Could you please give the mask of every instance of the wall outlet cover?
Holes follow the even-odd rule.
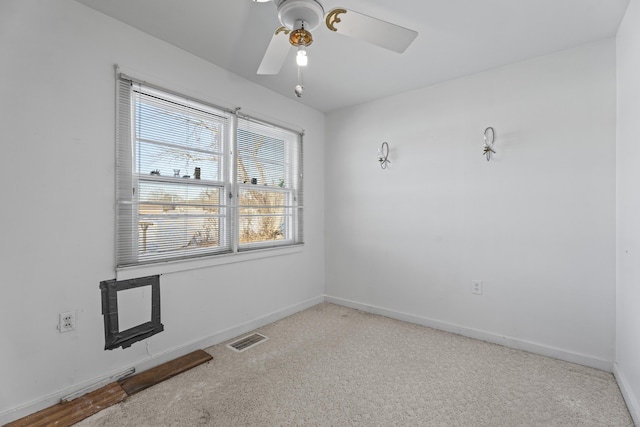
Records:
[[[65,312],[59,313],[58,329],[60,333],[69,332],[75,330],[76,322],[76,311]]]
[[[472,283],[472,287],[471,291],[473,294],[482,295],[483,293],[483,282],[480,280],[473,280]]]

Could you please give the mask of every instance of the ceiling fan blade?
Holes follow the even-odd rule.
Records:
[[[271,75],[278,74],[285,60],[291,46],[289,40],[289,36],[290,31],[284,27],[280,27],[275,30],[261,63],[257,71],[257,74],[262,75]]]
[[[360,40],[365,41],[390,50],[400,53],[404,52],[417,36],[418,32],[403,27],[346,9],[339,8],[335,8],[328,13],[325,21],[328,28],[341,34]]]

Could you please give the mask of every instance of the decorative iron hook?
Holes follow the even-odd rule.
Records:
[[[495,136],[495,130],[491,127],[487,127],[484,132],[484,142],[483,153],[486,157],[487,161],[491,161],[492,153],[494,154],[497,152],[493,148]]]
[[[388,159],[389,151],[389,147],[387,142],[383,142],[381,147],[378,151],[378,160],[380,163],[382,169],[386,169],[387,168],[387,164],[392,162]]]

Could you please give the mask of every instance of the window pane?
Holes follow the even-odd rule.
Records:
[[[256,189],[244,186],[240,189],[239,198],[240,214],[255,214],[274,213],[281,214],[286,206],[289,192],[285,191],[271,190],[266,190],[259,187],[258,185]]]
[[[205,113],[193,108],[168,101],[164,101],[152,96],[140,95],[136,102],[136,133],[138,138],[146,140],[177,145],[186,148],[217,152],[221,151],[221,140],[223,133],[223,122],[221,117]]]
[[[258,185],[277,186],[283,187],[287,185],[287,181],[285,159],[285,140],[270,137],[238,128],[238,183],[253,183]]]
[[[140,214],[140,226],[138,246],[141,259],[150,258],[164,258],[168,255],[174,257],[195,255],[199,253],[205,253],[223,246],[220,233],[221,219],[217,217],[198,217],[185,215],[165,213],[164,215],[155,214],[151,215]]]
[[[141,180],[138,186],[139,208],[141,213],[145,212],[149,209],[156,211],[159,209],[165,212],[169,212],[194,215],[220,213],[221,195],[223,192],[222,188],[211,186],[190,184],[183,184],[168,182],[150,182]]]
[[[245,244],[286,239],[287,225],[288,218],[283,216],[261,216],[256,215],[252,216],[240,216],[240,243]]]
[[[195,167],[200,168],[200,179],[220,181],[220,172],[221,156],[213,153],[206,153],[174,147],[160,145],[139,140],[138,144],[136,171],[142,175],[149,175],[158,174],[161,176],[169,176],[195,178]]]
[[[246,130],[238,129],[238,151],[241,156],[249,156],[263,159],[274,162],[283,162],[285,151],[285,145],[283,140],[263,135]]]
[[[179,256],[181,251],[187,257],[203,251],[220,248],[226,245],[221,228],[224,224],[224,210],[221,205],[221,197],[224,193],[223,188],[200,185],[191,185],[162,182],[151,182],[141,181],[139,185],[138,219],[139,227],[138,243],[139,253],[142,257],[165,255]]]
[[[286,175],[284,165],[268,163],[260,159],[248,157],[238,157],[238,171],[239,183],[243,183],[247,184],[254,183],[258,185],[277,186],[282,187],[286,187]]]
[[[199,110],[139,93],[136,102],[135,138],[136,136],[135,169],[139,174],[153,174],[162,176],[191,177],[197,176],[201,179],[220,181],[222,172],[221,139],[224,135],[224,120],[213,114],[207,114]]]
[[[287,205],[290,198],[290,193],[286,191],[273,191],[260,189],[242,188],[240,192],[239,203],[239,234],[240,244],[252,243],[273,240],[291,239],[290,232],[291,210]]]

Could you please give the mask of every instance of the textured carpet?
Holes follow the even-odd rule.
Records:
[[[206,349],[215,359],[144,391],[81,422],[78,426],[340,426],[634,426],[612,373],[605,372],[351,309],[330,304],[322,304],[257,330],[270,339],[239,354],[222,344]]]

